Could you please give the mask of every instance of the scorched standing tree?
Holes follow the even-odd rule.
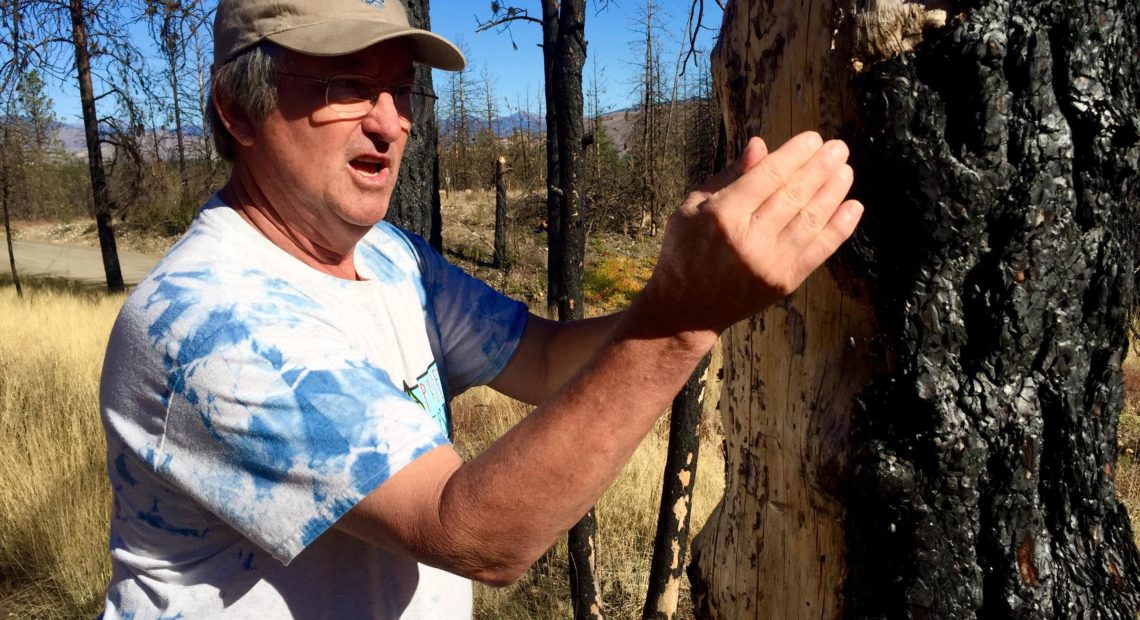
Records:
[[[1121,367],[1134,314],[1140,155],[1138,4],[1133,0],[931,2],[852,0],[799,4],[754,0],[729,3],[713,65],[731,149],[738,152],[748,135],[762,135],[774,147],[798,131],[813,129],[848,141],[866,215],[854,242],[789,300],[730,330],[725,339],[725,378],[722,406],[727,449],[725,497],[696,540],[691,574],[698,617],[1135,618],[1140,605],[1140,563],[1126,512],[1115,496],[1116,430],[1123,397]]]

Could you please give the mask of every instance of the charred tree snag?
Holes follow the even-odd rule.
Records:
[[[567,321],[583,318],[583,268],[585,241],[585,206],[581,184],[584,160],[583,143],[584,132],[583,119],[582,70],[586,56],[585,19],[585,0],[562,0],[559,8],[557,44],[553,75],[556,89],[560,96],[555,114],[558,132],[558,211],[561,259],[558,263],[549,265],[548,269],[561,268],[560,288],[557,299],[559,321]],[[595,544],[596,521],[595,512],[592,508],[568,533],[568,548],[571,592],[575,620],[603,618],[601,589],[595,578]],[[553,225],[549,234],[554,235]]]
[[[86,9],[83,0],[70,0],[69,5],[77,72],[88,157],[88,164],[93,197],[94,213],[108,291],[113,292],[123,292],[125,287],[117,252],[117,247],[112,222],[113,205],[109,191],[103,162],[93,86],[91,76],[90,51],[88,45],[87,20]]]
[[[737,153],[748,135],[763,135],[774,147],[798,131],[818,128],[851,144],[857,195],[868,207],[856,240],[785,303],[731,329],[725,338],[725,384],[721,403],[728,450],[725,497],[696,540],[690,573],[698,617],[1134,618],[1140,606],[1140,561],[1125,510],[1114,497],[1115,439],[1123,392],[1121,370],[1135,298],[1140,185],[1140,47],[1138,6],[1134,0],[938,3],[856,0],[810,3],[806,13],[772,0],[730,3],[713,63],[731,150]]]
[[[643,620],[670,620],[676,616],[681,582],[688,545],[692,493],[695,485],[700,443],[699,432],[709,368],[710,357],[706,355],[673,401],[670,416],[670,428],[664,478],[649,576],[646,601],[643,610]]]
[[[434,110],[426,118],[413,127],[408,139],[397,182],[390,202],[387,218],[391,222],[423,237],[438,251],[442,251],[442,234],[439,191],[440,183],[437,147],[438,137],[438,122]],[[431,0],[404,0],[410,24],[418,28],[430,29],[429,6]],[[431,69],[425,66],[415,65],[415,82],[432,87]]]
[[[494,236],[494,246],[493,265],[497,268],[505,268],[510,264],[507,252],[507,197],[505,181],[506,169],[506,158],[501,156],[495,159],[494,174],[496,193],[496,202]]]

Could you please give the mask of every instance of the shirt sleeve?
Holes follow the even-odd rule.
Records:
[[[458,393],[472,386],[485,384],[496,378],[513,356],[523,336],[529,315],[525,304],[509,298],[449,263],[422,239],[412,234],[406,234],[418,256],[425,289],[438,330],[450,392]]]
[[[379,484],[420,455],[448,442],[436,423],[399,388],[384,369],[376,366],[327,324],[288,317],[268,320],[243,306],[217,306],[198,320],[180,319],[160,341],[170,343],[165,355],[169,379],[166,424],[158,452],[151,461],[156,471],[285,565]]]

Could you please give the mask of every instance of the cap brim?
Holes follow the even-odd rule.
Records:
[[[398,39],[407,40],[411,45],[414,61],[435,68],[451,71],[461,71],[466,64],[463,54],[456,46],[446,39],[429,31],[386,23],[359,19],[345,20],[334,19],[318,23],[273,33],[265,38],[287,49],[311,56],[341,56],[365,49],[380,42]]]

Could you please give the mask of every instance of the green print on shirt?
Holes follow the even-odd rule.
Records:
[[[410,387],[405,380],[403,387],[406,394],[430,415],[434,419],[446,436],[451,437],[451,425],[449,408],[445,397],[437,364],[433,361],[426,371],[418,377],[416,385]]]

